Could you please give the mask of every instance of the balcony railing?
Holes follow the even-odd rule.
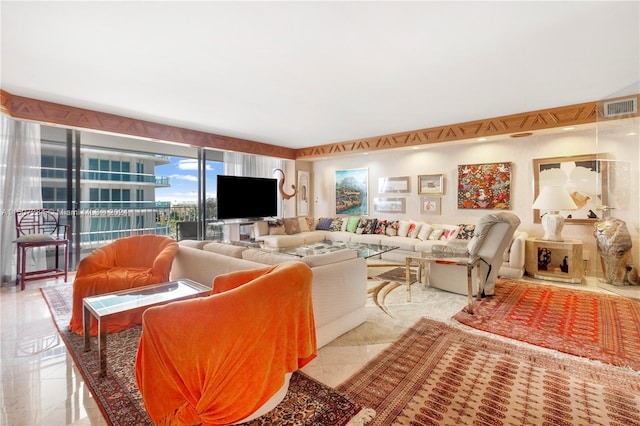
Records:
[[[169,186],[170,182],[169,177],[159,176],[146,174],[126,172],[83,170],[80,176],[81,180],[98,181],[124,182],[141,183],[149,183],[160,186]],[[67,176],[66,169],[41,167],[41,177],[51,179],[66,179]]]

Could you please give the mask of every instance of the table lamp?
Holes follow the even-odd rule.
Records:
[[[552,241],[563,241],[561,234],[564,222],[564,217],[560,215],[559,210],[575,210],[577,206],[566,189],[561,186],[544,186],[532,206],[534,209],[547,210],[549,211],[541,217],[542,225],[545,233],[542,239]]]

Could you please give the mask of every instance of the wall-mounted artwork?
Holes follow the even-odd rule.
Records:
[[[305,216],[309,214],[310,184],[310,173],[307,171],[298,171],[297,198],[298,216]]]
[[[511,209],[511,171],[512,167],[510,162],[504,163],[490,163],[484,164],[462,165],[458,165],[458,209]]]
[[[429,194],[440,195],[444,194],[444,174],[431,174],[429,175],[422,175],[418,176],[418,194]]]
[[[391,193],[395,193],[402,194],[410,192],[410,179],[407,175],[407,177],[396,177],[378,178],[378,191],[380,194]]]
[[[336,203],[336,214],[353,215],[368,215],[368,168],[359,169],[337,170],[335,175]]]
[[[374,213],[406,213],[406,198],[374,198]]]
[[[536,199],[542,186],[564,186],[578,207],[576,210],[560,211],[565,218],[565,223],[577,223],[586,224],[595,222],[601,214],[597,206],[609,205],[608,182],[610,161],[600,159],[594,154],[538,159],[533,160],[534,197],[531,203]],[[534,209],[534,223],[541,223],[540,215],[545,212]]]
[[[436,197],[428,196],[426,197],[420,197],[421,209],[421,213],[426,214],[440,214],[441,210],[441,197]]]

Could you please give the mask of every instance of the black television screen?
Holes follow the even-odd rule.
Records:
[[[277,179],[234,176],[224,175],[217,175],[217,205],[218,219],[222,220],[229,219],[254,219],[266,217],[277,216]]]

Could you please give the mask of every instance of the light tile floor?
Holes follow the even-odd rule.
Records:
[[[107,424],[61,339],[53,322],[48,308],[40,291],[41,287],[59,285],[64,281],[58,280],[28,282],[25,292],[13,286],[0,287],[0,361],[1,381],[0,398],[2,405],[0,416],[0,425],[14,426],[39,425],[53,426],[64,425],[103,425]],[[309,375],[330,386],[336,386],[354,373],[385,348],[388,343],[363,346],[325,346],[319,350],[319,356],[302,370]],[[460,300],[443,309],[434,309],[425,305],[424,314],[434,319],[444,321],[463,307],[467,297],[455,295],[453,300]],[[579,286],[603,292],[593,283]],[[418,300],[412,303],[424,303]]]

